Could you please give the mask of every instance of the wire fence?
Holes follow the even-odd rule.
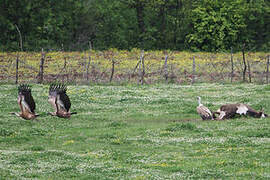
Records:
[[[92,50],[83,52],[38,52],[27,52],[0,53],[0,82],[23,83],[48,83],[57,81],[67,83],[85,84],[98,83],[128,83],[147,84],[164,82],[165,83],[187,83],[191,84],[201,82],[213,82],[230,83],[238,82],[269,83],[269,54],[265,53],[253,53],[249,52],[231,53],[197,53],[173,51],[142,51],[137,49],[130,51],[123,51],[112,49],[105,51],[96,51]]]

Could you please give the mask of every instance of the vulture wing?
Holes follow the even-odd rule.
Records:
[[[26,97],[25,95],[25,100],[29,106],[30,109],[32,113],[35,113],[35,110],[36,106],[33,98],[31,94],[31,90],[30,92]]]
[[[63,108],[66,112],[68,112],[71,106],[71,103],[69,98],[67,94],[66,93],[67,87],[65,85],[61,84],[51,84],[49,92],[49,97],[53,98],[57,98],[57,102],[58,106],[59,107]]]
[[[212,114],[211,112],[207,107],[203,106],[198,106],[197,109],[198,114],[200,115],[203,120],[210,119],[214,118],[212,116]]]
[[[23,84],[19,86],[18,89],[18,93],[19,95],[23,95],[24,97],[24,101],[26,102],[23,102],[26,107],[29,108],[32,113],[35,113],[35,109],[36,107],[35,102],[32,96],[31,91],[31,87],[30,89],[29,85],[25,84]]]
[[[64,106],[65,110],[68,112],[71,106],[71,103],[69,98],[67,94],[65,93],[60,93],[60,105],[63,106]]]

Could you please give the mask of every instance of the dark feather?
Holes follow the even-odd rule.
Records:
[[[59,95],[60,96],[60,100],[62,101],[67,112],[68,112],[71,106],[71,103],[69,98],[67,94],[66,95],[67,87],[63,84],[52,84],[50,85],[49,94],[51,95],[55,94],[55,96]]]
[[[60,93],[60,99],[64,104],[65,108],[67,111],[68,112],[71,106],[71,103],[69,98],[66,93]]]
[[[36,108],[35,102],[33,98],[31,93],[31,89],[29,85],[27,84],[23,84],[19,85],[18,89],[18,93],[19,95],[23,95],[25,99],[25,101],[28,105],[32,113],[36,112],[35,111],[35,107]]]

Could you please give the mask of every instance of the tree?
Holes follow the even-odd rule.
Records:
[[[107,49],[111,48],[126,49],[138,48],[147,50],[164,49],[206,51],[228,51],[232,47],[236,50],[240,50],[245,43],[247,50],[262,50],[269,51],[270,47],[270,0],[225,0],[221,1],[213,0],[103,0],[79,0],[75,1],[71,0],[22,0],[18,1],[6,0],[0,0],[0,50],[16,51],[21,49],[19,43],[20,38],[18,30],[21,32],[24,50],[57,49],[64,47],[64,50],[83,50],[89,48],[89,42],[93,42],[93,47],[97,49]]]
[[[260,50],[269,51],[270,49],[270,34],[269,36],[270,28],[270,1],[258,0],[254,1],[249,1],[247,4],[248,12],[246,17],[245,22],[247,26],[247,32],[246,32],[249,36],[249,49]]]
[[[15,27],[16,24],[21,32],[24,44],[25,50],[35,50],[39,49],[40,51],[41,47],[48,48],[54,48],[61,47],[61,43],[68,48],[69,43],[72,39],[74,31],[72,31],[76,25],[77,9],[81,7],[81,1],[63,0],[54,1],[54,0],[44,1],[46,0],[22,0],[18,1],[6,0],[1,0],[0,7],[0,15],[1,19],[0,24],[0,32],[5,35],[0,37],[1,42],[0,47],[2,49],[14,50],[18,50],[18,36]]]
[[[138,46],[136,44],[138,37],[138,29],[136,24],[136,20],[135,11],[131,10],[126,4],[119,1],[104,0],[102,1],[95,1],[94,10],[95,8],[95,21],[97,24],[97,28],[95,32],[95,37],[94,44],[96,48],[101,49],[108,49],[112,47],[122,49],[127,49]]]
[[[218,1],[204,0],[201,4],[197,3],[192,11],[191,18],[193,28],[191,33],[188,35],[187,40],[193,50],[214,51],[222,51],[227,50],[236,45],[239,41],[244,41],[248,38],[244,32],[247,26],[245,23],[246,5],[243,0],[234,0]],[[243,36],[239,37],[240,33]]]

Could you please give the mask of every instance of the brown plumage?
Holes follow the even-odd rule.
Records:
[[[17,113],[14,113],[18,116],[28,120],[35,119],[37,115],[36,113],[35,115],[35,109],[36,107],[35,102],[33,98],[31,93],[31,89],[29,85],[25,84],[22,84],[18,86],[18,97],[17,101],[20,108],[21,112]]]
[[[65,85],[61,84],[51,84],[49,90],[49,100],[48,98],[49,103],[53,106],[54,112],[49,113],[49,114],[63,118],[69,118],[72,114],[76,114],[76,112],[70,112],[71,103],[69,98],[67,94],[66,93],[67,88]]]
[[[221,106],[214,114],[218,114],[217,120],[220,120],[233,118],[238,115],[245,115],[257,118],[263,118],[269,116],[262,111],[257,112],[257,111],[253,109],[249,106],[245,104],[239,103],[237,104],[226,104]]]
[[[198,104],[197,108],[197,112],[201,117],[203,120],[213,120],[213,116],[211,111],[206,107],[202,104],[201,103],[201,98],[198,96],[197,98],[199,106]]]

